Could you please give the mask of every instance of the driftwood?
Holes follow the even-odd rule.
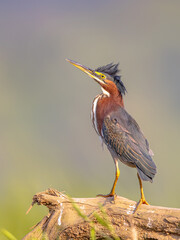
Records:
[[[32,206],[36,203],[39,205],[43,205],[49,208],[49,214],[43,218],[41,222],[36,225],[33,230],[24,237],[23,240],[36,239],[48,239],[52,240],[59,239],[90,239],[90,235],[91,229],[95,229],[96,239],[134,239],[132,240],[147,239],[149,240],[158,239],[168,240],[173,239],[180,239],[180,209],[142,205],[134,215],[133,213],[137,203],[122,197],[118,196],[114,200],[111,198],[75,198],[71,199],[66,195],[53,189],[49,189],[45,191],[34,195],[33,199]],[[99,219],[107,219],[101,223]]]

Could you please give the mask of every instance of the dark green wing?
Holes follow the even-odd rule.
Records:
[[[138,172],[142,180],[148,181],[152,181],[152,180],[156,173],[156,166],[152,159],[151,153],[149,149],[149,145],[147,140],[142,133],[137,123],[123,108],[119,108],[116,112],[111,113],[105,117],[102,127],[102,133],[105,142],[108,147],[115,152],[124,163],[128,165],[137,167]]]

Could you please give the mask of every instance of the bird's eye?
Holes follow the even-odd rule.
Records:
[[[106,77],[103,73],[101,76],[102,79],[105,79]]]

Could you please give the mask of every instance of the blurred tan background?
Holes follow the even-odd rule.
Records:
[[[31,203],[31,199],[34,194],[50,187],[66,192],[74,197],[94,197],[99,193],[108,193],[112,185],[114,177],[114,166],[112,158],[106,148],[102,150],[100,141],[92,127],[90,116],[92,100],[101,90],[95,82],[65,61],[67,57],[93,68],[112,62],[119,62],[123,81],[128,92],[124,100],[127,111],[136,119],[150,143],[158,171],[153,183],[144,183],[145,196],[150,204],[172,207],[180,207],[180,193],[179,189],[180,173],[180,143],[179,139],[180,129],[180,28],[180,1],[173,0],[145,1],[141,0],[129,1],[100,0],[86,1],[82,0],[74,1],[34,1],[8,1],[0,1],[0,175],[0,228],[5,228],[12,233],[19,239],[25,235],[33,225],[37,223],[47,211],[44,207],[34,207],[28,215],[24,215]],[[138,201],[140,196],[136,171],[120,164],[121,173],[116,190],[117,194]]]

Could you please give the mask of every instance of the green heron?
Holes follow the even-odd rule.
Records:
[[[127,112],[124,107],[123,96],[126,92],[126,89],[118,73],[118,64],[114,64],[112,63],[93,70],[67,58],[66,60],[87,74],[97,82],[101,86],[102,94],[96,96],[93,102],[92,109],[92,121],[95,130],[107,147],[111,154],[115,164],[116,170],[115,179],[110,193],[106,195],[100,194],[96,196],[107,197],[111,197],[115,195],[115,189],[120,173],[118,165],[118,160],[129,166],[137,169],[137,174],[140,186],[141,198],[136,207],[135,212],[141,204],[148,204],[145,198],[142,185],[142,180],[152,182],[156,172],[156,166],[152,159],[153,153],[149,146],[149,144],[136,121]]]

